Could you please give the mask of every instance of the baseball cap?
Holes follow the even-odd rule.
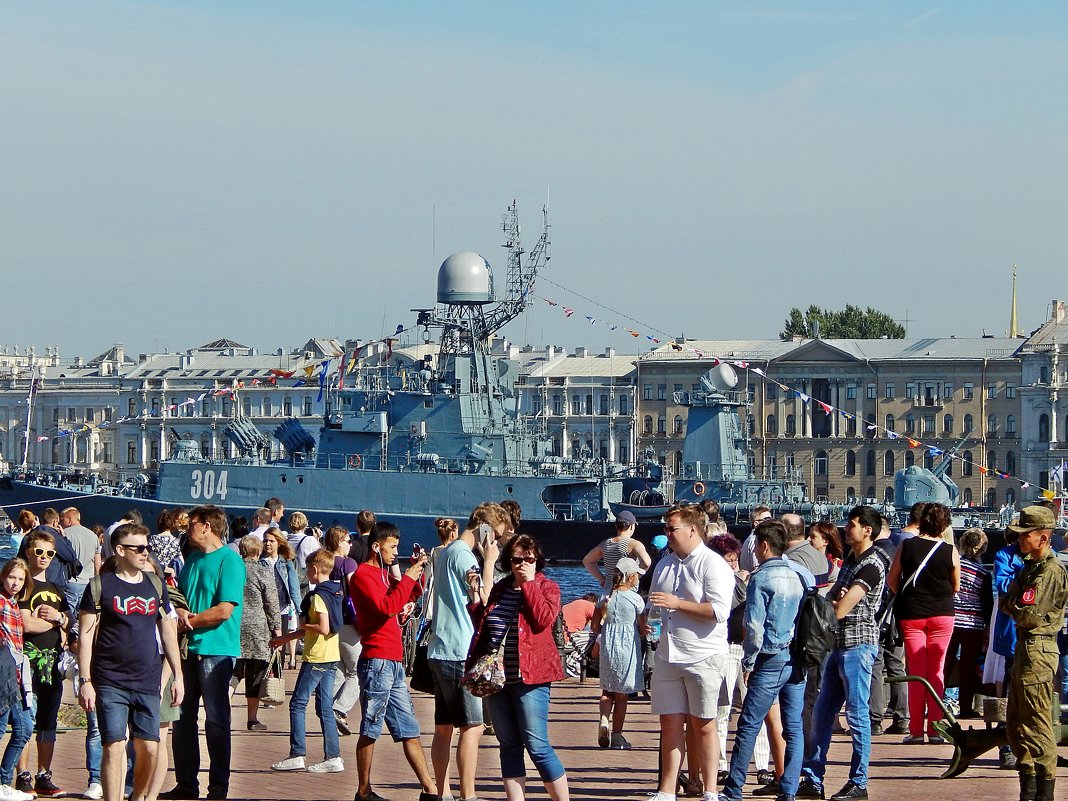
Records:
[[[667,536],[663,534],[657,534],[651,541],[651,545],[658,550],[659,550],[667,546],[668,542]]]
[[[625,510],[617,514],[617,521],[621,522],[628,525],[636,525],[636,518],[632,512]]]
[[[1033,505],[1024,508],[1021,512],[1017,524],[1008,526],[1010,530],[1019,534],[1027,533],[1037,529],[1054,529],[1056,525],[1056,519],[1053,511],[1043,506]]]
[[[637,561],[630,557],[622,557],[616,563],[615,570],[626,576],[632,575],[640,572],[640,567]]]

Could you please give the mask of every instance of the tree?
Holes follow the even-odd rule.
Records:
[[[784,328],[779,337],[785,341],[797,336],[812,338],[839,339],[873,339],[880,338],[903,339],[906,334],[905,328],[887,314],[870,307],[864,310],[849,303],[843,310],[838,311],[811,305],[804,313],[797,307],[792,308],[784,324]]]

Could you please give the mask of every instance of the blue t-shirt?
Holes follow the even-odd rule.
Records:
[[[469,546],[461,540],[457,539],[446,547],[436,558],[433,576],[434,583],[431,596],[432,610],[432,633],[428,645],[427,658],[445,661],[466,661],[474,631],[474,627],[467,608],[468,596],[467,572],[472,568],[477,568],[478,564]]]
[[[147,575],[142,574],[138,583],[127,582],[113,572],[99,575],[101,587],[99,605],[94,605],[91,590],[83,593],[79,611],[99,615],[98,626],[90,673],[95,686],[107,685],[149,694],[159,694],[161,687],[161,670],[162,662],[156,624],[170,604],[165,585],[161,586],[162,596]]]
[[[211,627],[194,629],[189,635],[188,652],[204,656],[240,656],[240,631],[246,572],[244,562],[238,553],[224,546],[206,554],[198,549],[191,552],[179,577],[179,588],[187,600],[190,613],[197,614],[224,602],[233,603],[234,609],[229,618]]]

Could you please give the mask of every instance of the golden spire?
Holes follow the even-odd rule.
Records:
[[[1009,338],[1015,338],[1018,336],[1017,309],[1016,281],[1017,273],[1017,265],[1013,264],[1012,269],[1012,295],[1010,321]]]

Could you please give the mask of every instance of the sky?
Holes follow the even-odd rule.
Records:
[[[0,0],[0,255],[5,299],[0,345],[59,345],[63,358],[95,355],[121,340],[130,352],[183,350],[224,336],[269,351],[322,335],[373,341],[415,321],[409,310],[434,303],[437,267],[452,251],[475,250],[490,260],[501,287],[506,265],[499,218],[515,198],[528,248],[536,241],[546,200],[552,225],[552,257],[523,315],[503,330],[513,342],[640,351],[653,345],[645,337],[776,338],[791,307],[875,306],[908,326],[909,337],[1005,335],[1009,322],[1012,264],[1018,264],[1019,329],[1027,333],[1047,319],[1051,299],[1068,297],[1062,265],[1068,250],[1068,91],[1068,5],[1054,2],[557,2],[363,2]]]

